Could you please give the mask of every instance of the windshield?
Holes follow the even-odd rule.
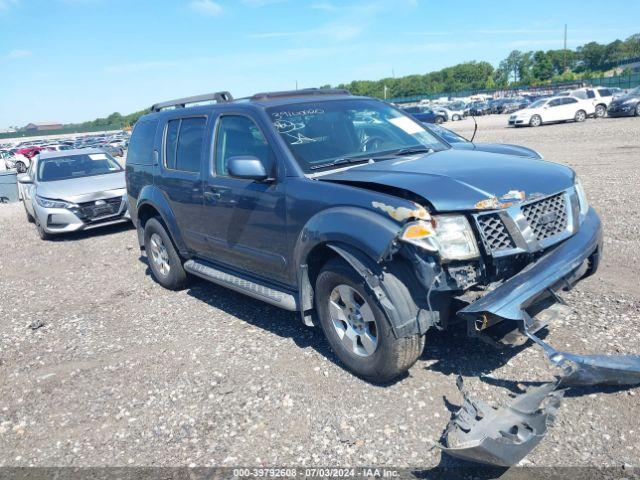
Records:
[[[546,99],[542,99],[544,100],[539,100],[529,105],[529,108],[539,108],[545,105],[547,101]]]
[[[429,124],[425,126],[434,133],[438,135],[442,138],[449,143],[466,143],[469,141],[454,132],[443,127],[439,125],[433,124]]]
[[[268,108],[267,112],[274,125],[303,169],[307,172],[326,167],[331,167],[330,163],[342,160],[367,159],[391,155],[395,152],[406,149],[437,150],[447,149],[446,145],[429,132],[418,122],[385,103],[373,100],[350,99],[287,105]]]
[[[107,154],[103,153],[95,153],[91,154],[83,154],[42,159],[38,161],[38,178],[41,182],[65,180],[84,177],[100,175],[121,172],[122,168],[117,161]]]

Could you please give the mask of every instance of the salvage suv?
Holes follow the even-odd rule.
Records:
[[[351,96],[348,91],[314,89],[289,92],[265,93],[235,100],[226,92],[159,103],[137,122],[130,143],[126,167],[128,201],[141,248],[146,251],[153,277],[167,289],[183,289],[192,274],[299,314],[306,326],[319,325],[339,359],[355,374],[375,382],[388,381],[408,370],[422,353],[428,328],[442,330],[461,323],[471,335],[496,344],[516,345],[566,311],[556,293],[596,271],[601,251],[601,225],[573,171],[566,166],[541,160],[477,151],[456,150],[427,131],[419,122],[390,105],[370,98]]]

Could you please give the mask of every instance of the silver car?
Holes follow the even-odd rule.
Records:
[[[52,235],[95,228],[122,222],[130,221],[127,205],[125,177],[124,170],[113,157],[99,149],[74,149],[74,150],[42,152],[31,164],[27,173],[19,176],[20,188],[28,220],[35,223],[41,239],[50,239]]]

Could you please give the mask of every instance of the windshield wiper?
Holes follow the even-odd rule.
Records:
[[[415,154],[420,153],[433,153],[434,149],[429,147],[421,146],[411,147],[403,148],[393,152],[394,155],[399,156]]]
[[[322,164],[309,166],[310,170],[314,170],[336,166],[341,165],[350,164],[369,163],[371,159],[368,157],[343,157],[345,158],[340,158],[333,161]]]

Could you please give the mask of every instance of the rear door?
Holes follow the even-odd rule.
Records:
[[[268,130],[260,125],[260,120],[250,114],[231,110],[220,114],[216,121],[214,136],[214,147],[204,181],[204,204],[202,220],[208,243],[207,256],[212,260],[256,276],[281,283],[287,283],[287,259],[291,253],[287,251],[286,211],[284,174],[267,134]],[[236,156],[251,156],[259,158],[272,179],[263,182],[229,177],[228,160]]]
[[[580,101],[575,98],[569,97],[563,98],[562,112],[562,116],[561,120],[571,120],[575,118],[577,112],[580,108]],[[590,106],[586,104],[591,100],[582,100],[585,104],[584,107],[587,108]]]
[[[202,174],[204,157],[207,117],[203,115],[196,116],[169,118],[164,127],[160,167],[163,172],[156,177],[156,184],[164,193],[185,241],[187,248],[196,251],[201,250],[205,246],[202,235],[202,221],[203,189]]]

